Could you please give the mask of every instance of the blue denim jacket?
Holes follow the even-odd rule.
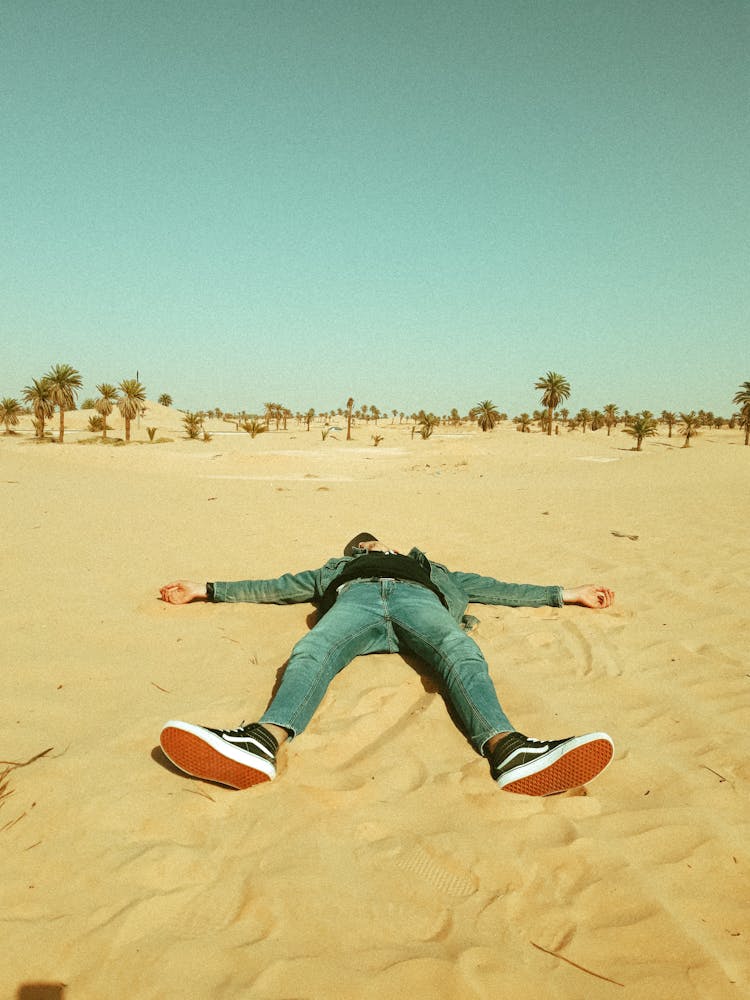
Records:
[[[433,583],[443,596],[449,612],[458,623],[469,626],[476,620],[464,614],[469,603],[518,607],[562,606],[562,588],[558,586],[541,586],[526,584],[506,583],[487,576],[450,570],[442,564],[428,560],[425,554],[415,547],[407,554],[418,561],[428,572]],[[214,602],[284,603],[318,602],[329,585],[355,556],[333,557],[318,569],[286,574],[274,579],[214,583]],[[355,554],[362,554],[365,550],[355,550]]]

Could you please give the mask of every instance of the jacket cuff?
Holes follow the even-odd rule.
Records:
[[[206,590],[207,600],[211,602],[215,602],[215,597],[214,582],[206,582]]]

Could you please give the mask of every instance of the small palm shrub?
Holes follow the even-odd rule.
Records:
[[[199,414],[189,411],[183,416],[182,420],[188,439],[197,439],[202,428],[203,420]]]
[[[245,430],[254,439],[259,434],[267,431],[267,427],[264,421],[253,418],[254,419],[247,420],[241,424],[243,430]]]
[[[484,400],[473,407],[469,414],[471,419],[476,419],[479,426],[483,432],[491,431],[500,419],[500,414],[492,401],[488,400]]]
[[[682,448],[690,447],[690,442],[691,438],[698,435],[699,420],[694,410],[688,414],[684,413],[680,413],[681,421],[680,435],[686,438]]]
[[[645,438],[655,436],[657,432],[657,423],[655,419],[645,414],[638,414],[628,426],[624,428],[624,433],[636,439],[636,451],[641,451],[642,443]]]
[[[439,418],[433,414],[420,411],[418,417],[417,430],[424,441],[432,436],[435,428],[439,423]]]

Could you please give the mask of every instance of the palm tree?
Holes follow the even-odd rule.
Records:
[[[264,419],[268,430],[270,426],[271,419],[275,421],[277,431],[279,430],[282,419],[284,415],[284,408],[282,404],[274,402],[266,402],[264,405]]]
[[[656,435],[656,421],[650,416],[644,413],[636,415],[628,426],[624,428],[624,432],[636,439],[636,451],[641,451],[642,440],[647,437],[651,437]]]
[[[661,420],[668,425],[668,437],[671,438],[673,426],[677,423],[677,416],[675,412],[663,410],[661,414]]]
[[[680,413],[682,425],[680,433],[685,439],[684,448],[690,447],[690,440],[692,436],[697,436],[699,423],[699,416],[692,410],[689,414]]]
[[[733,397],[733,403],[740,406],[740,421],[745,431],[745,438],[744,443],[747,447],[750,441],[750,381],[745,381],[740,387]]]
[[[583,433],[585,433],[587,427],[591,420],[591,414],[587,408],[583,408],[577,413],[576,420],[582,428]]]
[[[34,422],[37,439],[44,439],[44,427],[46,420],[51,419],[54,413],[54,405],[51,386],[45,378],[31,380],[31,385],[24,388],[22,395],[24,402],[31,406],[35,418]]]
[[[107,418],[113,411],[114,405],[117,401],[117,391],[116,387],[108,383],[103,383],[95,387],[100,395],[94,402],[94,407],[102,417],[102,439],[106,441],[107,431]]]
[[[607,427],[607,436],[610,436],[612,427],[617,425],[618,407],[614,404],[610,403],[605,405],[603,409],[605,423]]]
[[[58,440],[62,445],[64,438],[64,414],[66,410],[71,410],[75,408],[75,398],[78,391],[82,386],[82,378],[79,372],[68,364],[57,364],[42,378],[50,384],[52,402],[59,407],[59,435]]]
[[[254,439],[258,434],[266,432],[268,429],[264,422],[254,417],[254,418],[242,422],[241,427]]]
[[[157,401],[159,405],[167,407],[171,407],[173,402],[172,396],[167,393],[164,393],[159,396]]]
[[[193,439],[197,439],[203,424],[203,418],[201,414],[190,411],[184,414],[182,419],[188,438]]]
[[[6,429],[5,433],[8,435],[12,434],[11,426],[16,426],[19,422],[19,417],[22,411],[21,405],[16,398],[7,397],[0,400],[0,419],[5,425]]]
[[[421,409],[417,418],[417,428],[421,436],[424,440],[428,439],[433,433],[435,427],[439,425],[439,418],[432,413],[426,413]]]
[[[470,414],[471,418],[477,420],[478,425],[483,432],[491,431],[500,419],[500,414],[493,402],[489,400],[484,400],[476,405],[472,410]]]
[[[118,408],[125,421],[125,441],[130,442],[130,423],[139,414],[141,407],[146,401],[145,389],[138,379],[126,379],[119,384],[118,389],[121,395],[117,403]]]
[[[352,410],[354,403],[354,399],[350,396],[347,401],[346,411],[347,423],[347,431],[346,440],[351,440],[351,430],[352,414]]]
[[[517,425],[517,430],[522,433],[531,433],[531,427],[532,419],[529,414],[525,412],[514,418],[514,421]]]
[[[535,383],[535,388],[543,391],[541,402],[547,410],[547,432],[551,437],[552,431],[552,423],[554,410],[569,397],[571,391],[570,386],[565,377],[555,372],[549,371]]]
[[[748,444],[750,437],[750,404],[746,404],[739,412],[733,415],[729,422],[730,428],[733,428],[737,423],[745,432],[745,444]]]

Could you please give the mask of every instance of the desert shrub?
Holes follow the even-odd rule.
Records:
[[[182,419],[186,432],[188,438],[193,439],[199,438],[198,437],[203,425],[203,419],[200,414],[192,412],[186,412]]]
[[[266,432],[267,428],[265,422],[255,419],[245,420],[241,425],[242,429],[246,431],[254,439],[258,434]]]
[[[100,414],[96,414],[89,417],[88,422],[88,430],[92,432],[102,432],[105,428],[105,417]],[[106,429],[108,430],[112,430],[111,426],[107,424]]]
[[[431,413],[425,413],[422,409],[417,418],[418,422],[416,428],[422,438],[425,440],[432,436],[435,428],[439,423],[439,418]]]

